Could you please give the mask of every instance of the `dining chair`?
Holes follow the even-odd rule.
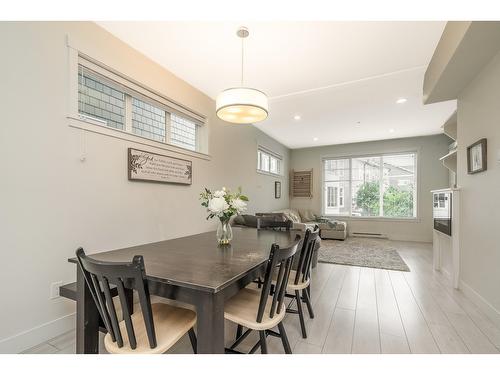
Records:
[[[107,333],[104,339],[105,348],[109,353],[120,354],[151,354],[164,353],[188,332],[193,350],[196,354],[196,337],[193,327],[196,322],[196,313],[190,310],[161,303],[152,304],[147,281],[145,277],[145,266],[143,257],[138,255],[134,256],[132,262],[108,262],[96,260],[87,256],[82,248],[78,248],[76,252],[77,260],[106,329]],[[137,292],[139,298],[140,310],[133,313],[129,310],[126,299],[125,288],[132,289]],[[115,306],[109,286],[116,286],[122,311],[123,320],[119,321],[117,317],[118,306]]]
[[[272,245],[265,272],[262,288],[258,290],[247,288],[242,289],[225,303],[224,312],[224,318],[238,325],[236,341],[225,352],[232,353],[239,353],[235,349],[253,330],[259,331],[259,342],[253,346],[249,353],[253,353],[261,346],[261,354],[267,354],[266,336],[270,335],[281,338],[285,353],[290,354],[292,353],[282,320],[285,316],[286,308],[284,301],[285,294],[293,259],[300,241],[300,235],[297,235],[293,243],[287,247],[281,248],[276,244]],[[270,293],[274,278],[275,289],[273,294]],[[270,330],[277,326],[279,332]],[[247,330],[243,333],[244,326]]]
[[[285,296],[291,299],[287,309],[287,313],[294,313],[299,315],[302,335],[303,338],[307,338],[307,334],[306,330],[302,303],[305,302],[310,318],[313,319],[314,315],[310,298],[310,290],[312,262],[313,253],[316,242],[319,237],[319,228],[316,224],[313,230],[307,229],[304,238],[302,247],[296,269],[291,271]],[[291,309],[290,307],[294,300],[296,300],[297,310]],[[288,293],[289,291],[293,293]]]
[[[284,231],[290,231],[294,223],[290,220],[284,218],[281,214],[271,213],[257,213],[255,214],[257,221],[257,230],[267,230]],[[263,281],[261,277],[258,277],[254,282],[261,288]]]

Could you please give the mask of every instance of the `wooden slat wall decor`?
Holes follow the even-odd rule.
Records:
[[[299,171],[292,170],[290,175],[291,177],[291,181],[290,185],[291,189],[291,196],[294,197],[312,198],[313,180],[313,169],[309,170]]]

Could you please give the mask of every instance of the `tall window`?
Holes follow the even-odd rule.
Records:
[[[343,208],[344,202],[344,188],[341,186],[327,186],[327,207],[332,208]]]
[[[323,160],[324,186],[324,214],[329,215],[368,217],[410,218],[416,217],[416,188],[417,184],[416,173],[417,157],[416,153],[376,155],[365,157],[354,157]]]
[[[138,136],[159,142],[165,143],[193,151],[199,151],[199,131],[203,123],[188,114],[186,110],[169,102],[161,97],[116,74],[80,57],[78,73],[78,108],[80,117],[86,120],[90,120],[98,124],[134,134]]]
[[[257,154],[257,169],[258,171],[276,175],[281,175],[282,171],[281,172],[282,166],[282,158],[281,156],[270,151],[266,149],[259,147]]]

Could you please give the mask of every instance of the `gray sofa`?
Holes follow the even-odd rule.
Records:
[[[234,218],[232,225],[237,227],[238,226],[243,226],[257,228],[257,224],[258,220],[256,215],[239,215]],[[312,266],[313,268],[316,267],[318,260],[318,251],[321,246],[321,240],[319,237],[318,240],[313,251]],[[260,215],[264,215],[268,218],[274,216],[278,220],[284,221],[290,219],[284,217],[281,213],[267,213],[265,214],[257,214]],[[295,231],[299,233],[303,238],[306,227],[296,226],[292,225],[291,231]],[[296,257],[295,261],[298,261],[298,257]]]
[[[328,239],[345,240],[347,236],[347,223],[342,221],[333,220],[315,215],[313,211],[306,209],[302,210],[290,209],[285,209],[272,212],[279,213],[293,222],[293,229],[305,231],[307,227],[311,229],[314,225],[318,225],[320,229],[320,237],[323,239]]]

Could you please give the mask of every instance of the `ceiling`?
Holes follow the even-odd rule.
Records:
[[[245,84],[266,92],[270,98],[270,114],[267,120],[254,125],[289,148],[295,148],[434,134],[442,132],[440,127],[456,108],[455,101],[422,106],[423,76],[446,22],[357,22],[244,22],[251,34],[245,41]],[[214,99],[222,89],[239,85],[241,64],[241,41],[234,35],[241,23],[221,22],[98,22],[102,27]],[[407,98],[407,103],[396,104],[397,98]],[[294,120],[294,115],[299,115],[301,120]]]

